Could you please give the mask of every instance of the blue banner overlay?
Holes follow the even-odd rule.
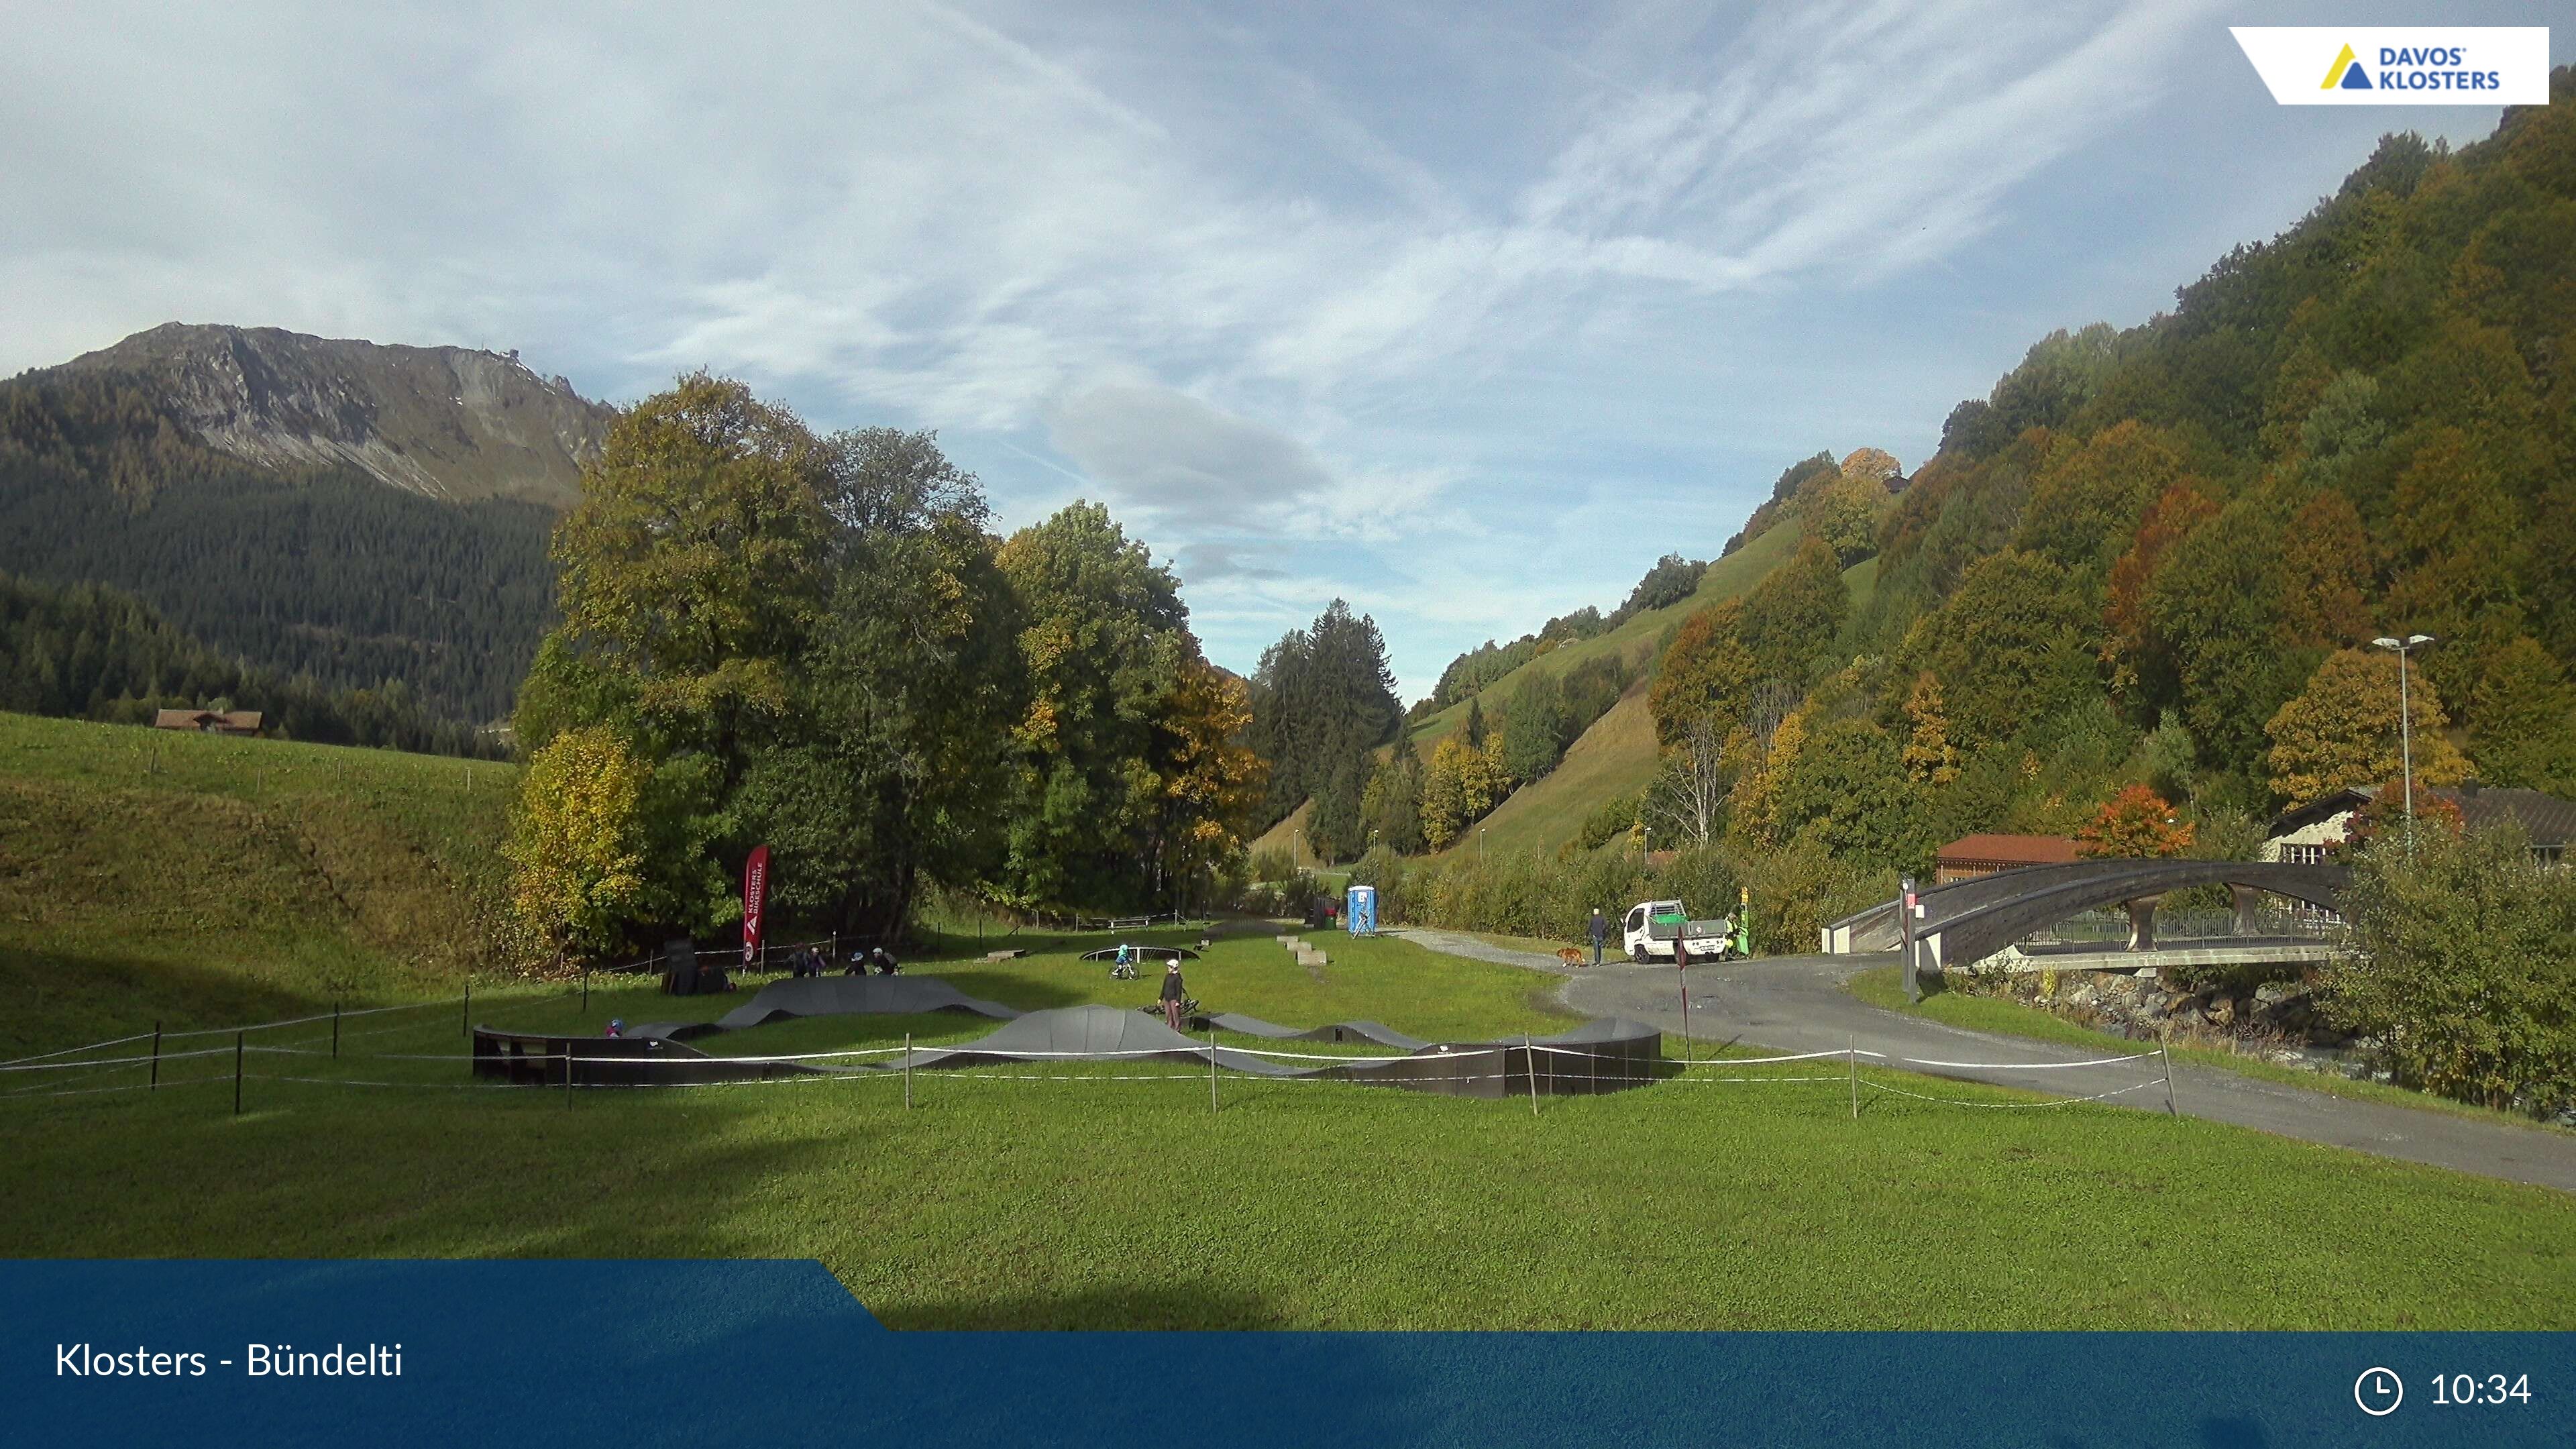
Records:
[[[55,1262],[0,1262],[0,1398],[10,1439],[33,1445],[693,1445],[821,1443],[928,1445],[1806,1445],[2263,1446],[2565,1445],[2576,1438],[2576,1334],[888,1333],[816,1262]]]

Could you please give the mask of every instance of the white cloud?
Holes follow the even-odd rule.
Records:
[[[1408,680],[1435,673],[1450,651],[1587,601],[1609,603],[1666,547],[1712,553],[1784,462],[1821,446],[1922,450],[1952,399],[1983,389],[2038,331],[2088,320],[2114,280],[2097,255],[2154,216],[2056,217],[2044,191],[2076,156],[2133,165],[2193,124],[2205,149],[2242,145],[2203,114],[2271,115],[2207,3],[2103,3],[2036,14],[1998,0],[1853,0],[1738,17],[1728,7],[1625,6],[1617,12],[1229,13],[988,3],[671,5],[540,12],[492,3],[410,12],[289,0],[187,10],[0,0],[13,44],[0,52],[2,371],[47,363],[174,317],[518,349],[594,393],[626,397],[703,364],[787,395],[820,422],[931,425],[984,468],[1008,523],[1086,490],[1138,512],[1159,552],[1179,559],[1215,652],[1232,664],[1337,593],[1376,603]],[[2293,139],[2341,167],[2347,142],[2312,126]],[[2004,258],[1973,285],[1958,269],[1986,248]]]

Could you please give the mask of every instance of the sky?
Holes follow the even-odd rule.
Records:
[[[1910,471],[1934,449],[1943,419],[2053,329],[2144,322],[2227,249],[2291,225],[2394,129],[2469,143],[2494,129],[2496,108],[2278,108],[2227,33],[2228,24],[2559,23],[2550,6],[2445,0],[2437,15],[2376,5],[2026,4],[1925,0],[1730,5],[945,3],[390,7],[245,1],[205,7],[0,3],[0,373],[54,363],[172,319],[509,351],[593,397],[628,403],[699,367],[739,377],[823,427],[927,427],[984,485],[1005,530],[1090,498],[1175,568],[1211,659],[1239,671],[1337,596],[1379,621],[1405,698],[1426,694],[1453,655],[1589,603],[1609,611],[1660,554],[1714,557],[1786,465],[1820,450],[1887,449]]]

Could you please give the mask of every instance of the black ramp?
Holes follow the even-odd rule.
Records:
[[[1165,1060],[1207,1063],[1208,1044],[1175,1031],[1158,1016],[1097,1004],[1027,1013],[974,1043],[962,1047],[914,1050],[908,1059],[913,1068],[984,1065],[1008,1062],[1059,1060],[1132,1061]],[[1217,1048],[1217,1065],[1251,1074],[1270,1076],[1300,1076],[1299,1070],[1242,1052]]]
[[[968,1012],[1006,1021],[1020,1014],[1008,1006],[963,995],[951,983],[934,976],[869,976],[787,977],[764,986],[749,1001],[709,1023],[649,1023],[630,1029],[627,1036],[680,1041],[801,1017],[883,1014],[906,1015],[950,1011]]]
[[[1431,1042],[1397,1031],[1373,1020],[1355,1020],[1309,1029],[1282,1026],[1237,1013],[1214,1013],[1193,1019],[1221,1030],[1276,1040],[1299,1040],[1334,1043],[1368,1042],[1410,1052],[1429,1046]]]

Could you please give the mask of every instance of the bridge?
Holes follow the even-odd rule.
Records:
[[[1919,892],[1915,929],[1918,969],[1927,972],[1983,960],[2048,927],[2100,906],[2125,905],[2130,919],[2130,937],[2123,950],[2061,953],[2044,959],[2063,970],[2156,964],[2163,956],[2188,957],[2196,964],[2225,964],[2306,959],[2326,949],[2315,942],[2262,941],[2256,912],[2267,895],[2337,912],[2350,875],[2343,866],[2256,862],[2121,859],[2025,867],[1939,885]],[[2232,937],[2160,949],[2154,930],[2158,898],[2175,890],[2224,884],[2232,892],[2236,927]],[[1891,899],[1823,927],[1821,948],[1829,955],[1896,950],[1903,945],[1902,902]]]

